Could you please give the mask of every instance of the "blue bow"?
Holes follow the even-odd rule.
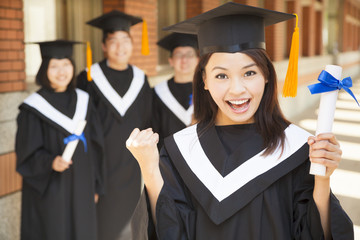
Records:
[[[338,80],[329,73],[323,70],[320,74],[318,78],[320,82],[312,85],[309,85],[308,87],[311,93],[311,94],[315,94],[320,93],[343,89],[351,95],[357,103],[360,106],[356,98],[352,92],[349,88],[352,87],[352,79],[349,77],[347,77],[342,80]]]
[[[77,140],[81,140],[83,142],[84,146],[85,152],[87,152],[87,144],[86,139],[84,135],[84,133],[83,133],[80,135],[73,134],[63,139],[64,143],[64,144],[68,144],[69,142]]]
[[[190,93],[189,98],[189,105],[192,105],[193,103],[192,93],[191,95]]]

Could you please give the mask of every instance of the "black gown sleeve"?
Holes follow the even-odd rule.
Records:
[[[165,147],[163,147],[160,154],[160,168],[164,183],[163,187],[159,195],[156,206],[156,230],[152,219],[149,201],[145,188],[134,213],[132,220],[132,229],[134,239],[143,240],[177,240],[194,239],[195,231],[195,225],[196,215],[192,205],[189,192],[172,163],[166,151]]]
[[[293,211],[294,219],[293,225],[294,233],[294,239],[322,239],[324,238],[321,224],[320,215],[313,197],[314,183],[314,176],[309,174],[310,161],[306,161],[303,165],[304,166],[297,169],[293,176],[294,192],[294,213]],[[354,239],[353,225],[350,219],[342,208],[339,202],[333,193],[331,191],[330,200],[330,227],[332,235],[332,239],[337,240]]]
[[[91,100],[89,104],[90,111],[89,115],[90,121],[90,138],[92,142],[91,146],[94,148],[91,152],[91,156],[93,163],[94,168],[95,184],[95,192],[100,195],[105,194],[105,164],[104,141],[104,134],[103,134],[101,122],[95,107]]]
[[[17,157],[17,163],[16,170],[23,176],[23,180],[41,194],[45,192],[51,178],[52,171],[52,163],[56,156],[57,155],[51,153],[44,149],[44,144],[43,131],[40,118],[39,118],[29,111],[25,110],[21,110],[18,116],[17,121],[18,127],[16,137],[15,150]]]
[[[153,112],[151,122],[151,124],[153,131],[159,134],[159,141],[157,146],[158,146],[159,151],[160,151],[163,145],[163,139],[164,137],[162,133],[162,129],[161,127],[163,123],[162,124],[162,120],[161,115],[163,114],[162,112],[161,105],[159,101],[161,101],[154,90],[153,91],[153,105],[152,103],[153,108]]]

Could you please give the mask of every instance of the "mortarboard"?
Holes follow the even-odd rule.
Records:
[[[112,11],[104,14],[87,22],[86,23],[90,25],[101,29],[105,31],[129,31],[131,26],[143,21],[141,18],[134,16],[126,14],[117,10]]]
[[[232,2],[228,2],[216,8],[176,24],[175,24],[162,29],[174,32],[192,34],[196,34],[198,39],[200,55],[217,52],[226,52],[233,53],[242,51],[248,49],[260,48],[265,49],[265,27],[271,25],[297,17],[296,15],[240,4]],[[290,52],[290,58],[288,70],[284,86],[283,96],[296,96],[297,82],[297,72],[299,37],[297,21]]]
[[[209,11],[179,23],[169,26],[163,29],[168,31],[183,33],[194,34],[198,35],[199,47],[201,55],[213,52],[236,52],[253,48],[261,48],[265,49],[265,26],[270,25],[296,17],[294,15],[250,6],[231,2],[227,3]]]
[[[130,27],[138,23],[143,22],[142,37],[142,47],[141,51],[143,55],[149,55],[149,44],[147,28],[147,24],[145,20],[138,17],[123,13],[117,10],[112,10],[112,11],[104,14],[87,22],[86,23],[92,26],[102,29],[104,32],[107,31],[111,32],[116,31],[125,31],[129,33]]]
[[[177,47],[184,46],[189,46],[195,48],[193,49],[198,49],[198,47],[197,36],[193,34],[177,33],[172,33],[164,37],[157,42],[157,45],[171,52]]]
[[[52,41],[36,42],[31,42],[27,44],[39,44],[41,53],[42,59],[47,58],[55,58],[59,59],[66,58],[71,58],[73,54],[73,45],[76,44],[81,44],[82,42],[75,41],[61,40],[56,40]]]

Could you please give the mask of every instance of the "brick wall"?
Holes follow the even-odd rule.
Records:
[[[0,196],[11,193],[20,189],[21,189],[22,183],[22,179],[20,175],[16,172],[16,157],[15,153],[8,153],[10,154],[6,154],[0,155]]]
[[[360,3],[357,1],[346,0],[343,4],[343,11],[342,18],[343,26],[341,36],[342,40],[342,44],[340,47],[342,52],[350,51],[354,51],[359,50],[360,44]]]
[[[301,39],[303,43],[302,54],[304,56],[314,56],[315,54],[315,38],[316,22],[314,6],[312,5],[307,5],[309,6],[304,6],[302,10],[303,16],[303,24],[302,29],[303,27],[302,35]]]
[[[289,13],[294,13],[298,15],[298,24],[300,37],[299,46],[299,56],[303,55],[302,54],[302,43],[301,39],[303,26],[302,28],[302,21],[303,17],[302,10],[300,3],[301,0],[290,0],[286,2],[286,12]],[[287,31],[286,40],[286,46],[285,57],[287,58],[289,57],[291,44],[292,38],[292,34],[294,30],[296,23],[296,19],[291,20],[287,21],[286,26]]]
[[[157,38],[157,0],[138,1],[128,0],[103,0],[103,9],[104,13],[108,12],[114,9],[125,12],[125,13],[144,18],[146,20],[148,28],[149,43],[150,51],[150,55],[146,56],[141,55],[142,24],[138,24],[132,27],[131,28],[130,32],[133,38],[134,44],[133,54],[130,60],[130,63],[135,65],[145,71],[148,76],[152,76],[156,75],[156,68],[158,60],[158,53],[156,44]]]
[[[235,0],[232,2],[241,3],[239,4],[244,4],[256,7],[259,7],[259,0]]]
[[[273,61],[279,61],[283,60],[285,55],[285,51],[284,47],[287,39],[283,39],[286,33],[286,25],[285,21],[280,23],[269,26],[265,28],[266,45],[266,49],[270,57]],[[283,0],[275,0],[271,1],[265,1],[265,3],[264,8],[277,11],[281,11],[281,12],[285,11],[284,7],[284,3],[285,4]],[[287,34],[292,34],[292,32],[291,32]]]
[[[218,0],[186,0],[186,18],[190,18],[198,15],[202,13],[212,9],[219,6],[220,5],[220,1]]]
[[[22,12],[23,5],[22,0],[1,0],[0,3],[0,92],[11,92],[25,90],[25,62],[24,60],[25,56],[24,51],[23,10]]]

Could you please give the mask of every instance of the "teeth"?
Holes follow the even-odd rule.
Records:
[[[232,103],[230,104],[236,105],[240,105],[248,101],[249,100],[233,100],[228,102]]]

